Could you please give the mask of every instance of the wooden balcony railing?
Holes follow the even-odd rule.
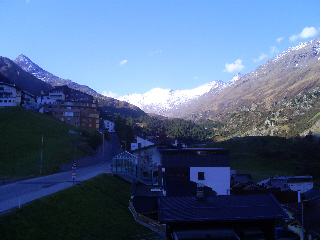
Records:
[[[157,232],[159,234],[164,235],[165,233],[165,226],[143,215],[139,213],[137,213],[131,201],[129,201],[129,208],[132,214],[136,221],[148,227],[153,231]]]

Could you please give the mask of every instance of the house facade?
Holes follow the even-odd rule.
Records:
[[[26,109],[30,110],[34,110],[38,109],[38,107],[37,98],[33,95],[27,92],[23,91],[21,93],[21,106]]]
[[[165,148],[169,148],[170,146],[171,145],[163,144],[156,144],[152,145],[149,145],[142,148],[134,149],[136,150],[131,151],[133,155],[137,157],[138,159],[137,165],[139,162],[144,165],[148,168],[150,167],[153,168],[157,168],[160,164],[161,166],[161,154],[159,150]]]
[[[21,96],[22,92],[20,88],[17,87],[12,84],[2,83],[0,83],[0,107],[2,108],[7,107],[20,106],[21,104]]]
[[[200,187],[205,186],[212,188],[218,195],[230,195],[230,152],[228,149],[208,148],[183,148],[181,149],[159,149],[161,156],[162,171],[165,178],[185,178],[193,182],[197,183]]]
[[[93,129],[99,129],[99,111],[97,111],[97,106],[94,102],[93,96],[83,93],[77,90],[72,89],[66,86],[56,87],[57,88],[52,89],[46,97],[41,98],[41,103],[42,107],[40,110],[40,112],[48,114],[72,125],[79,127],[85,127]]]
[[[109,133],[111,133],[115,132],[115,128],[113,127],[115,127],[115,123],[112,122],[108,120],[104,120],[104,124],[106,129]]]
[[[142,148],[152,145],[154,145],[154,143],[148,140],[142,138],[138,136],[136,136],[135,141],[134,143],[131,143],[131,151]]]

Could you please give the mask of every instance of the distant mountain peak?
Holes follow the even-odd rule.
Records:
[[[148,113],[153,113],[165,116],[167,111],[178,108],[183,105],[188,103],[208,93],[213,89],[218,89],[223,87],[224,83],[220,80],[216,80],[202,85],[193,89],[181,90],[163,89],[158,87],[154,88],[147,92],[143,94],[131,94],[119,97],[118,100],[125,101],[130,103],[140,108],[144,111]]]

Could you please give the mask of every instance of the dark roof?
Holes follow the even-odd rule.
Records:
[[[305,201],[303,201],[303,225],[307,232],[311,232],[313,234],[317,236],[320,236],[320,197],[312,199]],[[294,219],[296,219],[302,226],[302,202],[298,203],[296,203],[288,205],[287,204],[284,208],[293,213],[294,213]]]
[[[160,222],[182,222],[209,221],[226,221],[249,220],[281,219],[289,217],[288,216],[277,201],[272,194],[262,194],[256,195],[234,195],[199,198],[193,197],[158,197],[159,218]]]
[[[142,183],[137,183],[134,187],[134,192],[131,194],[134,196],[154,196],[163,195],[163,193],[161,187],[157,186],[153,186],[141,184]]]
[[[138,213],[144,213],[153,212],[157,211],[157,196],[136,196],[132,199],[132,203],[135,209]]]
[[[306,201],[307,200],[308,200],[318,197],[320,197],[320,189],[318,188],[313,188],[304,193]]]
[[[253,180],[251,174],[235,174],[231,176],[231,179],[240,183],[253,182]]]

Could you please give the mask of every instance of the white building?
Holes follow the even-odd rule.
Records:
[[[39,106],[37,102],[37,98],[33,95],[27,92],[23,91],[22,90],[21,97],[21,106],[24,108],[29,110],[33,110],[38,109],[38,105]]]
[[[283,191],[290,190],[295,191],[299,191],[303,193],[312,189],[313,187],[312,176],[274,176],[274,177],[264,180],[258,183],[258,184],[263,186],[267,188],[275,188],[273,187],[279,188]]]
[[[195,182],[200,186],[205,186],[209,187],[217,193],[217,195],[230,195],[230,151],[227,149],[203,148],[183,148],[181,149],[159,149],[162,156],[161,162],[162,166],[162,172],[164,172],[166,177],[175,178],[183,178]]]
[[[159,151],[159,149],[167,148],[171,146],[170,145],[164,144],[153,144],[155,145],[150,145],[145,147],[136,149],[132,151],[132,154],[137,157],[137,161],[136,164],[139,164],[139,160],[142,161],[148,161],[148,166],[145,167],[148,168],[157,168],[159,164],[160,166],[161,164],[161,155]]]
[[[115,128],[114,130],[115,124],[114,123],[108,120],[104,120],[104,124],[107,131],[111,133],[116,131],[115,130]]]
[[[131,143],[131,151],[133,151],[137,149],[143,148],[149,146],[154,145],[154,143],[150,141],[137,136],[135,139],[135,142],[133,143]]]
[[[21,89],[17,87],[12,84],[2,83],[0,83],[0,107],[5,107],[20,106],[21,104],[21,93],[22,93]]]

